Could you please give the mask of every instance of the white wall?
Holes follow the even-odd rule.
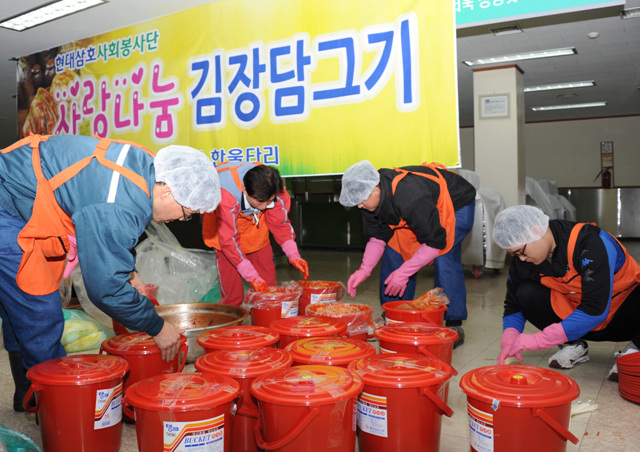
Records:
[[[629,117],[560,121],[540,123],[527,123],[524,128],[525,144],[525,157],[526,175],[538,179],[556,180],[558,187],[600,187],[601,180],[593,181],[600,170],[600,141],[614,141],[614,186],[640,186],[640,116]],[[460,128],[460,143],[463,169],[475,170],[473,128]],[[491,188],[491,182],[482,181],[483,185]]]

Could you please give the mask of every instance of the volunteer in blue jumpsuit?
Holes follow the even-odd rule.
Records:
[[[201,151],[182,146],[167,146],[156,155],[136,144],[82,136],[29,136],[0,152],[0,307],[4,344],[8,352],[16,389],[14,396],[14,410],[22,411],[21,401],[29,386],[25,371],[38,363],[66,355],[61,342],[64,322],[58,286],[64,271],[76,263],[80,265],[89,298],[97,307],[128,328],[147,333],[155,339],[165,361],[173,359],[179,348],[180,332],[158,315],[149,299],[145,295],[144,284],[135,271],[135,258],[132,251],[151,220],[162,222],[187,219],[195,212],[212,212],[220,202],[220,185],[213,164]]]

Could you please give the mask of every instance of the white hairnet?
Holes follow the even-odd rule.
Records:
[[[210,159],[205,156],[203,152],[187,146],[171,145],[161,149],[157,154],[154,161],[156,176],[156,182],[164,182],[169,187],[174,198],[180,205],[201,213],[215,211],[221,200],[221,189],[218,175]]]
[[[343,206],[350,207],[356,206],[366,200],[371,194],[374,188],[379,184],[380,178],[379,173],[369,161],[363,160],[353,165],[346,170],[342,179],[342,187],[339,201]]]
[[[548,228],[549,218],[543,211],[536,207],[527,205],[518,205],[502,210],[495,218],[493,230],[493,237],[496,244],[502,248],[507,249],[513,249],[538,240],[544,236]]]

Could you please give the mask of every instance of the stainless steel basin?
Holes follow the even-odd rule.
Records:
[[[177,329],[181,330],[186,338],[189,348],[187,356],[187,363],[193,363],[198,357],[203,355],[204,351],[197,341],[198,336],[212,329],[228,326],[241,324],[250,315],[247,311],[239,307],[235,306],[213,303],[190,303],[186,304],[178,304],[157,306],[155,309],[162,318],[174,325]]]

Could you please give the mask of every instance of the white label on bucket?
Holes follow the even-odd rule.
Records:
[[[224,414],[214,418],[198,421],[186,422],[163,421],[164,442],[164,452],[224,452]]]
[[[381,347],[380,348],[380,353],[383,354],[389,354],[398,353],[395,351],[391,350]]]
[[[115,387],[103,389],[98,389],[96,392],[96,398],[94,422],[94,430],[97,430],[110,427],[119,423],[122,419],[122,410],[121,399],[123,388],[123,384],[122,382]]]
[[[469,428],[470,438],[470,444],[473,450],[480,452],[494,452],[494,434],[493,415],[479,410],[468,403]]]
[[[294,317],[298,315],[298,301],[283,301],[282,303],[281,314],[281,318],[285,318]]]
[[[358,412],[358,426],[363,432],[382,437],[388,437],[387,414],[388,416],[387,405],[387,397],[378,396],[363,392],[359,397],[357,406]]]
[[[320,304],[335,302],[337,301],[337,294],[335,293],[330,293],[328,294],[311,294],[310,297],[310,304],[315,304],[322,303]]]

